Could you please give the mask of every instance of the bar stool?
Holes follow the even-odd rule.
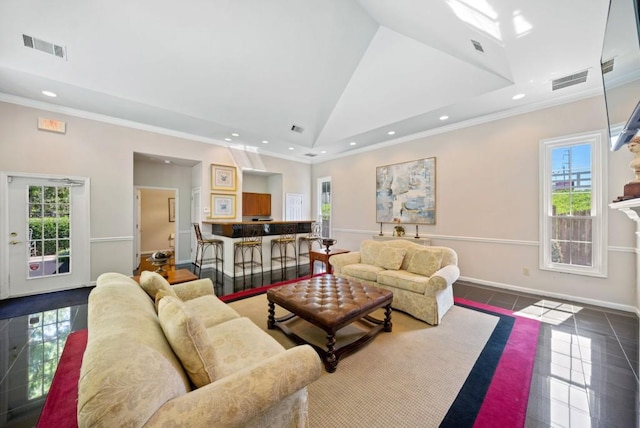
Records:
[[[295,274],[297,279],[299,271],[296,245],[297,223],[284,224],[279,238],[274,238],[271,242],[271,276],[273,281],[274,262],[278,262],[280,265],[281,275],[280,280],[282,281],[286,279],[286,270],[288,261],[293,261],[295,268]],[[288,251],[289,246],[292,250],[294,255],[290,255]],[[278,249],[278,254],[273,253],[276,248]]]
[[[195,267],[194,272],[200,279],[202,265],[206,262],[213,262],[215,271],[214,274],[214,283],[223,285],[224,275],[224,242],[220,239],[208,238],[204,238],[198,223],[193,223],[197,244],[194,265]],[[212,258],[205,259],[204,256],[206,251],[210,246],[212,249]],[[218,275],[220,272],[220,280],[218,283]],[[219,264],[222,269],[218,268]]]
[[[309,253],[313,248],[313,244],[317,243],[319,248],[322,249],[322,240],[321,231],[322,227],[320,222],[312,222],[311,225],[311,229],[307,236],[300,236],[298,239],[298,264],[301,265],[300,258],[304,256],[308,258],[309,257]],[[306,252],[303,252],[302,249],[303,243],[306,247]]]
[[[236,281],[238,268],[242,268],[243,288],[244,291],[246,284],[246,269],[249,268],[250,286],[252,285],[252,276],[254,268],[260,267],[261,273],[261,287],[264,283],[263,256],[262,250],[263,224],[241,224],[241,240],[234,243],[234,277],[233,281],[234,291],[236,291]]]

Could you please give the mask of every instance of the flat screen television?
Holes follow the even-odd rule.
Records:
[[[610,105],[615,101],[610,92],[615,88],[630,82],[640,79],[640,0],[611,0],[606,27],[601,60],[604,91],[608,122],[610,127],[620,123],[611,117],[611,113],[616,110],[616,106]],[[619,138],[611,140],[610,149],[614,151],[627,144],[640,129],[640,93],[637,104],[633,110],[627,113],[628,119]]]

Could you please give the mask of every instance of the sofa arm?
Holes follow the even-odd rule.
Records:
[[[210,278],[203,278],[205,279],[200,279],[177,284],[173,285],[172,288],[181,300],[185,301],[206,295],[215,295],[213,284]]]
[[[334,255],[329,258],[329,262],[334,270],[334,274],[339,274],[344,266],[352,264],[360,263],[360,251],[345,253]]]
[[[452,286],[454,282],[458,279],[460,275],[460,271],[458,265],[451,264],[441,268],[437,271],[430,277],[426,291],[426,293],[433,293],[437,291],[446,289],[448,287]]]
[[[202,387],[167,402],[148,421],[149,425],[179,426],[238,427],[244,426],[253,418],[319,378],[322,372],[322,364],[316,352],[308,345],[301,345],[287,350]]]

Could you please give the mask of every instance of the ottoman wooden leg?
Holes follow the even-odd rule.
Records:
[[[271,302],[268,302],[268,308],[269,306],[268,313],[268,329],[275,329],[275,303]]]
[[[328,334],[327,337],[327,351],[324,360],[325,367],[328,373],[332,373],[336,371],[337,366],[338,362],[337,358],[335,354],[335,343],[336,343],[334,334]]]
[[[385,307],[385,311],[384,330],[386,332],[391,332],[392,330],[391,314],[392,314],[391,304],[389,304]]]

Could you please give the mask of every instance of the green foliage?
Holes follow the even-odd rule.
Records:
[[[321,207],[321,211],[322,219],[324,220],[328,220],[330,215],[331,207],[332,206],[328,203],[323,203]]]
[[[55,218],[48,217],[44,218],[29,218],[29,227],[32,232],[31,239],[36,241],[44,239],[44,251],[42,251],[40,246],[36,246],[38,255],[42,253],[46,255],[56,254],[59,249],[62,254],[65,250],[68,252],[70,232],[69,229],[69,217],[63,217]],[[60,248],[56,248],[56,242],[60,243]]]
[[[567,190],[553,192],[552,200],[553,208],[554,206],[555,215],[589,215],[591,211],[591,191],[584,191],[570,192]]]

